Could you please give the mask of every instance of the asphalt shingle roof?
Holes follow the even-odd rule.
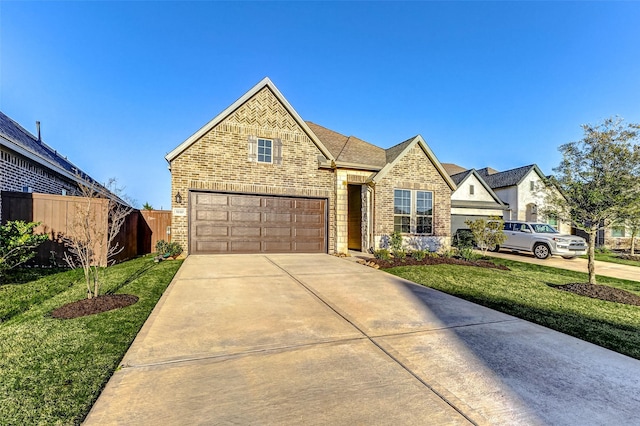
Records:
[[[487,168],[483,169],[477,171],[492,189],[500,188],[517,185],[530,171],[532,169],[537,167],[533,164],[501,172],[497,172],[492,174],[487,174]]]
[[[40,141],[33,135],[5,114],[0,111],[0,136],[10,141],[40,158],[46,163],[62,168],[72,174],[83,173],[72,163],[52,148]]]
[[[442,165],[445,170],[449,176],[451,176],[467,171],[467,169],[456,164],[450,163],[442,163]]]
[[[387,161],[387,152],[383,149],[353,136],[348,137],[339,133],[308,121],[306,123],[338,162],[353,163],[378,168],[384,167]]]
[[[461,182],[467,178],[467,176],[473,173],[473,169],[469,169],[471,170],[466,170],[462,172],[451,175],[450,176],[450,177],[456,185],[456,186],[460,184]]]

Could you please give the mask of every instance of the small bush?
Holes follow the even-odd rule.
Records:
[[[399,249],[401,250],[394,251],[393,254],[394,258],[398,259],[399,260],[403,260],[406,258],[407,254],[405,250]]]
[[[450,249],[452,248],[445,250],[442,251],[441,256],[445,258],[450,258],[454,257],[457,253],[458,252],[454,249]]]
[[[169,243],[163,240],[159,240],[156,245],[156,250],[159,255],[167,257],[176,257],[180,255],[183,251],[183,249],[179,243],[173,242]]]
[[[377,259],[388,261],[392,258],[391,257],[389,250],[385,249],[381,249],[374,251],[374,257]]]
[[[475,244],[473,233],[470,229],[458,229],[454,235],[452,245],[459,248],[466,247],[473,247]]]
[[[473,261],[478,260],[479,256],[479,255],[475,253],[471,247],[462,247],[458,249],[459,254],[461,258],[467,261]]]
[[[417,261],[421,261],[424,260],[427,255],[427,251],[425,250],[416,250],[411,253],[411,257]]]

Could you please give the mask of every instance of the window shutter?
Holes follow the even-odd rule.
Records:
[[[273,142],[273,164],[278,165],[282,165],[282,140],[280,139],[274,139]]]
[[[258,142],[257,136],[249,136],[248,139],[248,155],[247,160],[250,162],[257,162],[257,140]]]

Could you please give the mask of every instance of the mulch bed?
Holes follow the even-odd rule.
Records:
[[[52,317],[60,319],[71,319],[104,312],[125,307],[134,304],[138,301],[138,297],[133,295],[123,294],[109,294],[90,299],[85,299],[70,303],[58,308],[51,313]]]
[[[421,262],[409,256],[402,260],[398,259],[385,260],[379,259],[369,259],[370,262],[374,262],[381,268],[390,268],[400,266],[438,265],[445,264],[468,266],[505,270],[509,270],[509,268],[503,265],[498,265],[490,261],[485,260],[469,261],[458,258],[436,257],[425,257]]]
[[[615,302],[629,305],[640,306],[640,296],[624,290],[607,286],[584,283],[572,283],[553,287],[559,290],[571,292],[580,295],[607,301]]]

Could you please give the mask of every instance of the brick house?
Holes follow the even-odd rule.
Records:
[[[76,191],[79,174],[86,176],[76,166],[43,142],[40,136],[39,123],[37,123],[37,130],[38,136],[34,136],[6,115],[0,111],[0,191],[25,192],[65,195],[71,195]],[[2,200],[0,195],[0,212]]]
[[[166,156],[172,176],[172,239],[182,244],[187,253],[313,252],[345,252],[349,249],[367,251],[384,245],[390,233],[397,230],[402,232],[407,243],[434,250],[450,244],[450,198],[455,186],[421,136],[416,136],[388,149],[378,147],[352,136],[348,137],[313,123],[304,121],[269,79],[265,78]]]

